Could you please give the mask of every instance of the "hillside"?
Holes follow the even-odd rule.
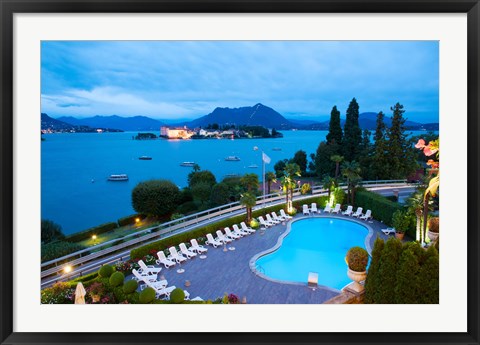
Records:
[[[163,123],[157,120],[144,116],[123,117],[115,115],[107,116],[101,116],[97,115],[97,116],[87,118],[61,117],[58,120],[77,126],[86,126],[100,128],[108,127],[109,128],[116,128],[125,131],[150,131],[152,130],[159,131],[160,127],[164,125]]]
[[[201,127],[205,127],[210,124],[227,125],[238,125],[261,126],[269,128],[284,129],[290,129],[296,126],[280,114],[271,108],[259,103],[251,107],[229,108],[216,108],[213,112],[209,114],[187,123],[186,124],[189,128]]]
[[[82,125],[77,125],[69,123],[53,118],[49,116],[45,113],[41,113],[41,130],[51,132],[73,132],[88,133],[95,132],[99,129],[105,132],[122,132],[122,130],[114,129],[106,127],[100,126],[93,127]]]

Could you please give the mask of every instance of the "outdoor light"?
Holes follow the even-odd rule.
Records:
[[[92,235],[92,239],[94,242],[97,238],[97,236],[96,235]]]
[[[140,222],[140,218],[136,218],[135,221],[136,223]]]
[[[72,266],[68,265],[66,267],[65,265],[64,272],[64,273],[68,273],[67,274],[71,272],[72,270]]]

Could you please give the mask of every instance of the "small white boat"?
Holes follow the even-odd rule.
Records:
[[[274,151],[281,151],[282,149],[278,147],[275,147],[271,149]]]
[[[248,168],[258,168],[258,165],[254,164],[250,165],[249,164]]]
[[[139,160],[152,160],[152,157],[148,156],[141,156],[140,155]]]
[[[128,181],[128,175],[126,174],[113,174],[108,177],[108,181]]]
[[[197,163],[193,162],[183,162],[179,165],[181,166],[186,167],[192,167]]]
[[[240,158],[236,156],[227,156],[225,159],[225,161],[240,161]]]

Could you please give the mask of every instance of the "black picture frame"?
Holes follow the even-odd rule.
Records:
[[[128,0],[120,1],[98,0],[38,0],[24,1],[0,0],[1,18],[1,41],[0,100],[1,108],[0,137],[1,141],[0,158],[1,165],[0,178],[0,256],[1,271],[0,292],[0,339],[3,344],[71,344],[124,344],[229,343],[261,344],[270,343],[299,343],[364,344],[376,343],[417,344],[479,344],[479,261],[478,250],[480,246],[478,233],[479,227],[478,197],[480,193],[478,180],[479,164],[479,115],[480,81],[479,61],[480,5],[478,0],[413,0],[409,1],[359,0],[257,0],[201,0],[197,1],[169,0]],[[469,160],[467,165],[468,177],[468,231],[467,332],[463,333],[230,333],[226,335],[218,334],[182,333],[162,333],[160,338],[156,333],[24,333],[13,332],[13,228],[13,182],[15,178],[13,168],[13,33],[13,18],[15,13],[117,13],[281,13],[468,13],[468,154]]]

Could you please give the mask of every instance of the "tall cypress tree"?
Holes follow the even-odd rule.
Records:
[[[380,304],[393,304],[395,301],[395,288],[397,277],[397,268],[398,262],[402,249],[402,244],[400,240],[391,237],[386,243],[382,252],[379,270],[379,274],[382,280],[382,284],[375,295],[375,303]]]
[[[418,288],[419,277],[418,274],[419,268],[418,258],[410,248],[405,248],[400,256],[398,264],[397,277],[395,289],[395,304],[412,304],[419,303]]]
[[[375,241],[374,246],[372,252],[372,257],[368,271],[367,277],[365,283],[365,292],[364,303],[369,304],[375,303],[377,299],[375,299],[377,291],[381,288],[382,282],[381,276],[379,274],[379,268],[381,256],[384,246],[384,241],[378,236]]]
[[[371,169],[372,177],[370,178],[377,179],[387,179],[389,170],[388,167],[389,165],[387,153],[386,130],[386,126],[384,122],[384,114],[380,111],[377,116],[376,124],[376,128],[374,136],[374,151],[372,159]]]
[[[331,114],[329,125],[329,132],[326,137],[327,143],[330,144],[336,144],[341,145],[342,143],[342,139],[343,135],[341,126],[340,117],[340,112],[338,111],[336,106],[335,105],[332,109]]]
[[[359,160],[357,158],[362,139],[362,132],[359,125],[359,106],[355,98],[353,98],[348,107],[346,114],[346,121],[344,127],[343,150],[343,155],[347,161]]]
[[[388,157],[388,161],[389,165],[388,170],[388,179],[401,179],[406,177],[415,170],[416,163],[412,146],[406,139],[407,136],[405,132],[406,129],[405,124],[405,119],[403,115],[405,111],[403,105],[398,103],[394,106],[390,108],[393,112],[391,127],[387,131],[388,142],[386,146]]]

